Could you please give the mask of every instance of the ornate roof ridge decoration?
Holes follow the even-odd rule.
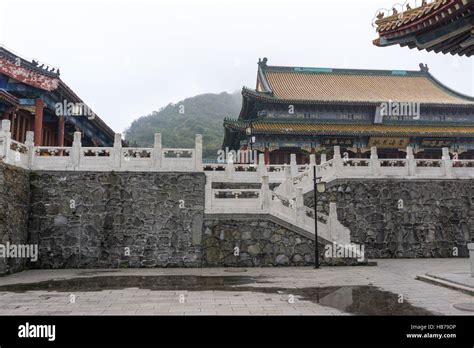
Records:
[[[473,28],[474,0],[435,0],[431,2],[423,0],[421,6],[411,7],[407,1],[399,12],[394,6],[391,11],[384,9],[385,13],[379,10],[374,23],[379,37],[373,41],[374,45],[383,47],[398,44],[412,48],[425,49],[431,51],[471,56],[474,52],[474,32]]]
[[[60,75],[59,68],[46,69],[36,61],[31,62],[0,45],[0,72],[23,83],[49,92],[58,91],[71,102],[87,105],[65,82],[61,80]],[[114,137],[115,133],[105,122],[92,111],[95,117],[89,120],[100,128],[112,138]]]
[[[8,49],[4,46],[0,44],[0,57],[4,57],[8,59],[13,61],[14,64],[28,68],[28,69],[52,78],[59,78],[60,74],[59,68],[46,63],[41,62],[37,60],[32,59],[31,61],[15,53]]]
[[[343,75],[364,75],[373,76],[371,75],[380,76],[391,76],[395,75],[400,76],[423,76],[429,71],[425,69],[415,70],[395,70],[373,69],[337,68],[315,67],[303,67],[281,66],[266,66],[264,69],[264,73],[271,72],[286,72],[308,74],[329,74],[334,75],[338,74]]]
[[[360,105],[373,106],[390,100],[401,102],[417,102],[425,106],[444,107],[474,107],[474,98],[456,91],[445,85],[430,74],[427,64],[420,64],[420,70],[389,70],[324,68],[277,66],[271,66],[267,64],[268,58],[258,61],[257,88],[253,89],[243,86],[242,93],[243,97],[264,102],[289,104],[321,104],[344,105]]]
[[[259,83],[260,81],[264,93],[273,94],[273,92],[266,78],[264,71],[267,67],[267,63],[268,59],[269,58],[265,57],[262,59],[259,58],[258,64],[258,68],[257,87],[256,89],[260,88],[259,87]]]
[[[458,0],[433,0],[430,2],[427,0],[423,0],[420,6],[416,6],[412,8],[408,0],[402,5],[398,3],[393,6],[391,10],[383,9],[378,9],[376,16],[377,19],[373,22],[378,26],[377,31],[379,32],[393,29],[426,16],[435,14],[435,11],[440,9],[441,6],[450,5]],[[399,6],[397,10],[397,5]]]

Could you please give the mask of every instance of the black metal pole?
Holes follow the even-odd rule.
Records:
[[[313,190],[314,192],[314,210],[315,230],[315,260],[314,269],[318,269],[320,265],[319,262],[319,258],[318,231],[318,227],[317,206],[317,184],[316,167],[316,163],[313,168],[313,182],[314,186]]]
[[[251,119],[250,121],[250,149],[251,153],[253,151],[252,144],[253,128],[253,124]]]

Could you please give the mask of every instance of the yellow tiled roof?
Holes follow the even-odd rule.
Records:
[[[412,72],[402,72],[366,73],[359,73],[355,69],[343,73],[335,72],[317,73],[303,72],[289,69],[274,69],[270,68],[265,69],[265,77],[273,93],[273,97],[286,100],[324,101],[359,102],[379,103],[388,101],[409,102],[415,102],[431,104],[453,104],[474,105],[474,101],[457,94],[440,85],[428,73]]]
[[[442,126],[420,125],[405,125],[373,124],[332,124],[304,123],[276,122],[254,121],[252,127],[255,134],[263,134],[267,133],[272,134],[333,134],[356,135],[374,135],[411,136],[415,135],[446,136],[474,136],[474,126]],[[248,125],[238,121],[226,120],[226,126],[243,132]]]

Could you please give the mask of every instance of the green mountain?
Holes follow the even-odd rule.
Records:
[[[203,134],[203,158],[212,159],[217,159],[217,151],[221,148],[224,134],[223,122],[224,118],[237,118],[241,108],[241,95],[239,91],[232,94],[224,92],[219,94],[204,94],[189,98],[174,104],[169,104],[158,111],[154,111],[150,114],[136,119],[125,132],[125,140],[132,146],[153,147],[154,133],[162,133],[162,139],[163,147],[178,148],[194,148],[195,134]]]

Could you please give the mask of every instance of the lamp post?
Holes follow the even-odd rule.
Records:
[[[314,202],[314,210],[315,232],[315,261],[314,268],[317,269],[320,267],[319,256],[318,232],[318,228],[317,205],[317,200],[318,192],[320,193],[324,193],[326,188],[325,186],[325,182],[319,181],[320,182],[317,181],[321,179],[321,177],[317,177],[317,174],[316,163],[313,168],[313,180]]]

